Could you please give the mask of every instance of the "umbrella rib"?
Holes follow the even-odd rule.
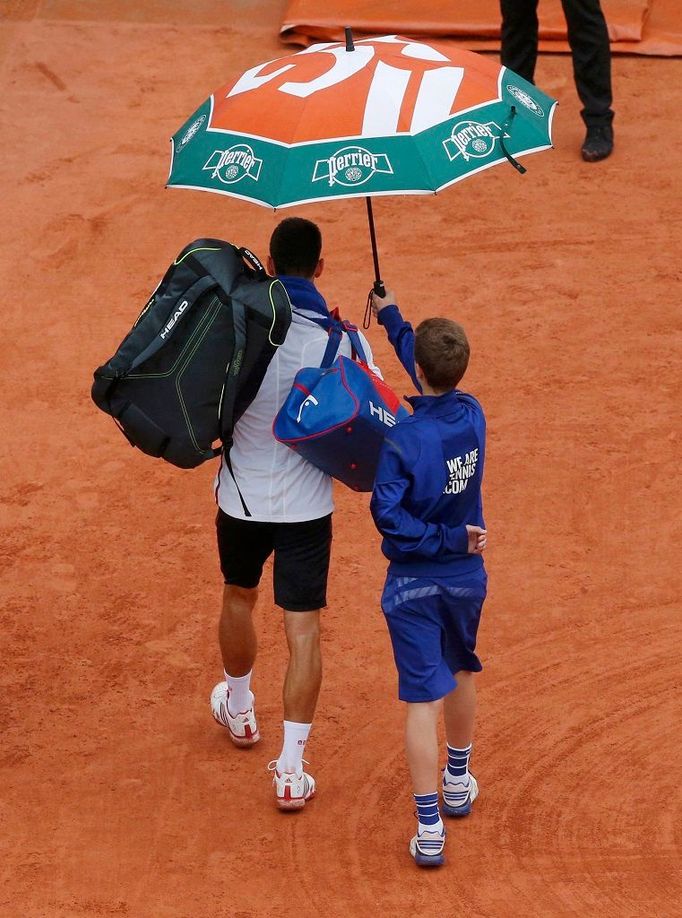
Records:
[[[416,142],[418,135],[414,135],[414,143],[413,148],[421,163],[425,174],[429,181],[433,194],[436,194],[439,189],[433,177],[420,148]]]
[[[288,165],[289,154],[291,153],[294,148],[300,145],[293,142],[286,145],[287,153],[285,161],[285,167],[282,171],[277,189],[276,188],[277,193],[272,195],[274,196],[276,203],[272,204],[275,209],[282,205],[281,196],[282,187],[284,183],[284,174]],[[303,106],[294,128],[290,136],[295,137],[300,125],[303,120],[305,112],[305,106]]]

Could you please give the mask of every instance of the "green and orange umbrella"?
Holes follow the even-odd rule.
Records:
[[[392,35],[354,41],[348,29],[346,42],[317,43],[302,51],[251,68],[216,91],[192,115],[172,138],[172,158],[168,186],[203,190],[244,199],[267,207],[278,208],[335,198],[366,197],[377,281],[379,272],[370,198],[390,194],[431,194],[497,164],[509,161],[523,173],[518,157],[549,148],[555,100],[490,58],[437,42],[424,43]]]

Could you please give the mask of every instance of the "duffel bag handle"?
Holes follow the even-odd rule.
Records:
[[[329,368],[335,359],[342,339],[343,330],[341,323],[334,322],[329,329],[329,336],[327,345],[319,368],[325,369]]]
[[[348,321],[343,321],[342,325],[344,330],[348,334],[353,351],[353,358],[367,365],[367,358],[359,336],[358,327]]]
[[[367,365],[367,360],[365,352],[360,339],[357,327],[346,320],[339,322],[335,320],[329,329],[329,339],[319,368],[325,369],[331,366],[336,357],[342,338],[344,331],[348,336],[351,343],[353,359],[361,362]]]

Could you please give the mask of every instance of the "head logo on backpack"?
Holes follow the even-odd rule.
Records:
[[[216,239],[199,239],[184,248],[168,270],[113,357],[95,371],[91,395],[97,406],[114,418],[129,442],[151,456],[162,458],[181,468],[193,468],[231,448],[233,426],[255,396],[272,356],[284,340],[291,321],[291,304],[282,282],[267,275],[260,261],[250,251]],[[213,448],[221,440],[222,448]]]

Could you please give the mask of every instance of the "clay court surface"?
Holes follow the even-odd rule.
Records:
[[[679,324],[682,61],[619,56],[614,63],[617,150],[607,163],[584,165],[577,155],[583,135],[568,57],[544,56],[537,70],[538,85],[559,99],[554,150],[526,158],[527,176],[499,166],[433,197],[380,199],[375,207],[383,272],[412,321],[440,312],[459,318],[469,331],[474,354],[466,383],[488,409],[489,435],[485,490],[490,591],[480,634],[480,712],[473,766],[482,790],[472,818],[450,827],[447,865],[441,872],[418,873],[406,851],[413,824],[391,650],[378,602],[385,568],[364,496],[338,489],[330,604],[324,620],[325,681],[308,754],[320,794],[300,815],[275,811],[266,763],[279,754],[284,640],[267,582],[257,612],[261,641],[255,684],[263,741],[251,751],[236,750],[210,718],[208,695],[221,674],[215,633],[221,586],[214,543],[211,466],[185,473],[134,451],[88,397],[92,370],[110,356],[175,253],[196,236],[219,236],[264,252],[279,217],[298,213],[321,223],[328,265],[320,289],[350,317],[360,320],[372,271],[363,201],[311,205],[278,214],[218,195],[165,189],[170,136],[205,97],[231,74],[287,52],[277,38],[282,2],[144,3],[8,0],[0,30],[2,332],[0,336],[1,436],[0,915],[9,917],[125,915],[143,918],[406,916],[669,918],[680,914],[679,566]],[[401,393],[411,389],[375,325],[369,335],[384,374]]]

